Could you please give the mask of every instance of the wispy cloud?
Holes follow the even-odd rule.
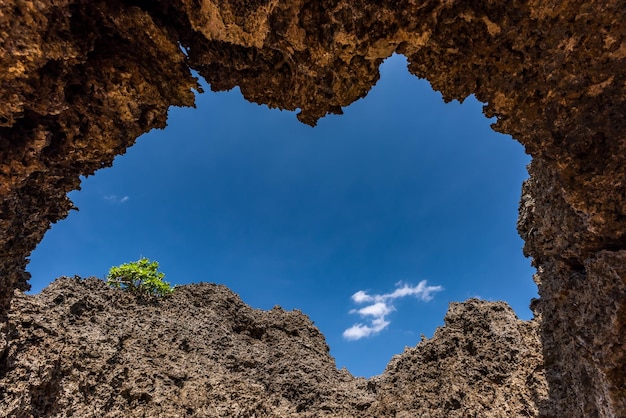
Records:
[[[443,290],[443,286],[428,286],[426,279],[414,286],[400,282],[396,284],[396,288],[393,292],[384,294],[375,294],[371,295],[361,289],[350,297],[354,303],[360,304],[369,303],[364,308],[350,310],[350,313],[358,314],[364,319],[368,321],[368,324],[358,323],[347,329],[343,333],[343,337],[348,340],[356,340],[377,334],[389,326],[390,322],[386,318],[390,313],[396,310],[393,304],[393,300],[403,297],[409,296],[413,296],[420,300],[427,302],[433,299],[433,294]]]
[[[104,196],[104,200],[114,203],[118,203],[121,204],[126,202],[129,200],[129,196],[118,197],[118,196],[114,194],[109,194],[111,195],[106,195]]]

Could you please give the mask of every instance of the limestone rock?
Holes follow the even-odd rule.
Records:
[[[324,337],[303,313],[275,308],[268,311],[253,310],[223,285],[203,284],[180,286],[171,296],[149,302],[110,288],[100,279],[61,278],[36,296],[17,294],[3,332],[7,341],[0,355],[0,410],[5,417],[142,417],[146,416],[171,417],[316,417],[477,416],[486,417],[537,416],[538,404],[548,396],[542,365],[542,354],[534,322],[520,322],[506,304],[473,300],[451,306],[445,326],[437,330],[434,337],[394,358],[384,374],[369,381],[351,376],[346,370],[337,370]]]
[[[65,193],[80,187],[79,177],[107,166],[142,133],[165,125],[168,106],[193,105],[195,82],[189,71],[192,67],[208,80],[214,91],[239,86],[246,99],[285,109],[300,109],[299,120],[310,124],[364,96],[379,77],[378,65],[394,52],[407,56],[411,73],[425,78],[448,100],[462,100],[472,93],[485,104],[485,115],[498,118],[493,128],[520,141],[533,159],[523,191],[518,229],[525,241],[525,253],[533,259],[541,299],[533,305],[542,322],[539,331],[544,353],[552,416],[626,416],[626,277],[624,268],[626,245],[626,8],[623,0],[500,1],[330,0],[203,0],[139,1],[123,0],[2,0],[0,4],[0,303],[0,319],[6,317],[14,289],[27,289],[26,259],[52,223],[64,218],[72,206]]]
[[[432,339],[423,341],[416,347],[405,349],[404,353],[393,358],[382,376],[376,379],[377,403],[372,407],[373,416],[408,417],[512,417],[537,416],[545,414],[547,407],[547,385],[544,374],[541,346],[537,331],[538,325],[536,321],[520,321],[509,306],[502,302],[489,302],[471,299],[463,303],[452,303],[445,319],[445,325],[437,329]]]

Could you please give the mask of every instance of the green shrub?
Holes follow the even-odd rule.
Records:
[[[157,271],[159,266],[158,261],[151,262],[146,258],[142,258],[137,261],[126,263],[116,267],[111,268],[107,276],[107,282],[110,286],[143,296],[154,296],[161,297],[169,294],[175,289],[169,283],[164,281],[164,273]]]

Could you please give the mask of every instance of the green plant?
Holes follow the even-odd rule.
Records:
[[[169,294],[175,289],[169,283],[163,280],[165,274],[157,271],[159,266],[158,262],[154,261],[152,263],[149,259],[141,257],[138,261],[126,263],[116,267],[111,268],[107,276],[107,284],[113,287],[127,291],[131,293],[147,296],[154,296],[161,297]]]

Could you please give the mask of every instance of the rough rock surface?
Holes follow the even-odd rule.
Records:
[[[452,305],[446,317],[446,326],[437,330],[434,337],[394,358],[383,375],[369,380],[354,377],[345,370],[338,371],[323,336],[305,315],[297,311],[287,312],[278,307],[266,312],[250,308],[225,286],[202,284],[179,287],[170,297],[145,302],[121,291],[109,288],[99,279],[63,278],[53,283],[38,296],[16,295],[5,331],[9,341],[0,358],[0,410],[3,416],[20,417],[185,417],[316,417],[320,416],[347,417],[498,417],[537,416],[541,402],[547,400],[547,385],[543,374],[541,345],[536,332],[537,323],[519,321],[507,304],[473,300]]]
[[[486,104],[485,115],[498,117],[494,128],[519,140],[533,159],[523,191],[518,228],[538,272],[535,277],[541,298],[533,307],[543,321],[539,331],[543,346],[551,407],[546,416],[626,416],[626,131],[626,3],[622,0],[503,1],[393,0],[261,0],[244,2],[240,0],[99,0],[0,0],[0,313],[5,316],[14,289],[27,288],[26,259],[51,223],[64,218],[72,206],[65,193],[79,187],[79,177],[111,164],[143,131],[164,126],[168,106],[193,104],[191,68],[196,69],[217,90],[239,86],[248,100],[288,109],[301,109],[300,120],[309,124],[365,95],[378,78],[378,64],[394,52],[407,56],[411,73],[429,80],[446,100],[462,99],[473,93]]]
[[[544,373],[541,346],[537,331],[538,324],[535,320],[528,322],[520,321],[509,306],[502,302],[488,302],[471,299],[462,303],[452,303],[444,320],[445,325],[437,329],[432,339],[423,341],[415,347],[405,349],[404,353],[393,358],[382,375],[376,379],[377,399],[369,412],[374,416],[409,417],[520,417],[539,416],[547,411],[547,386]]]
[[[52,223],[64,218],[73,206],[65,194],[80,186],[79,175],[90,175],[100,168],[110,166],[115,156],[134,143],[137,136],[153,128],[164,128],[169,105],[194,105],[194,96],[191,90],[196,84],[188,70],[174,34],[140,8],[114,1],[44,1],[2,0],[0,6],[0,153],[0,316],[5,313],[14,288],[27,289],[26,258]]]

